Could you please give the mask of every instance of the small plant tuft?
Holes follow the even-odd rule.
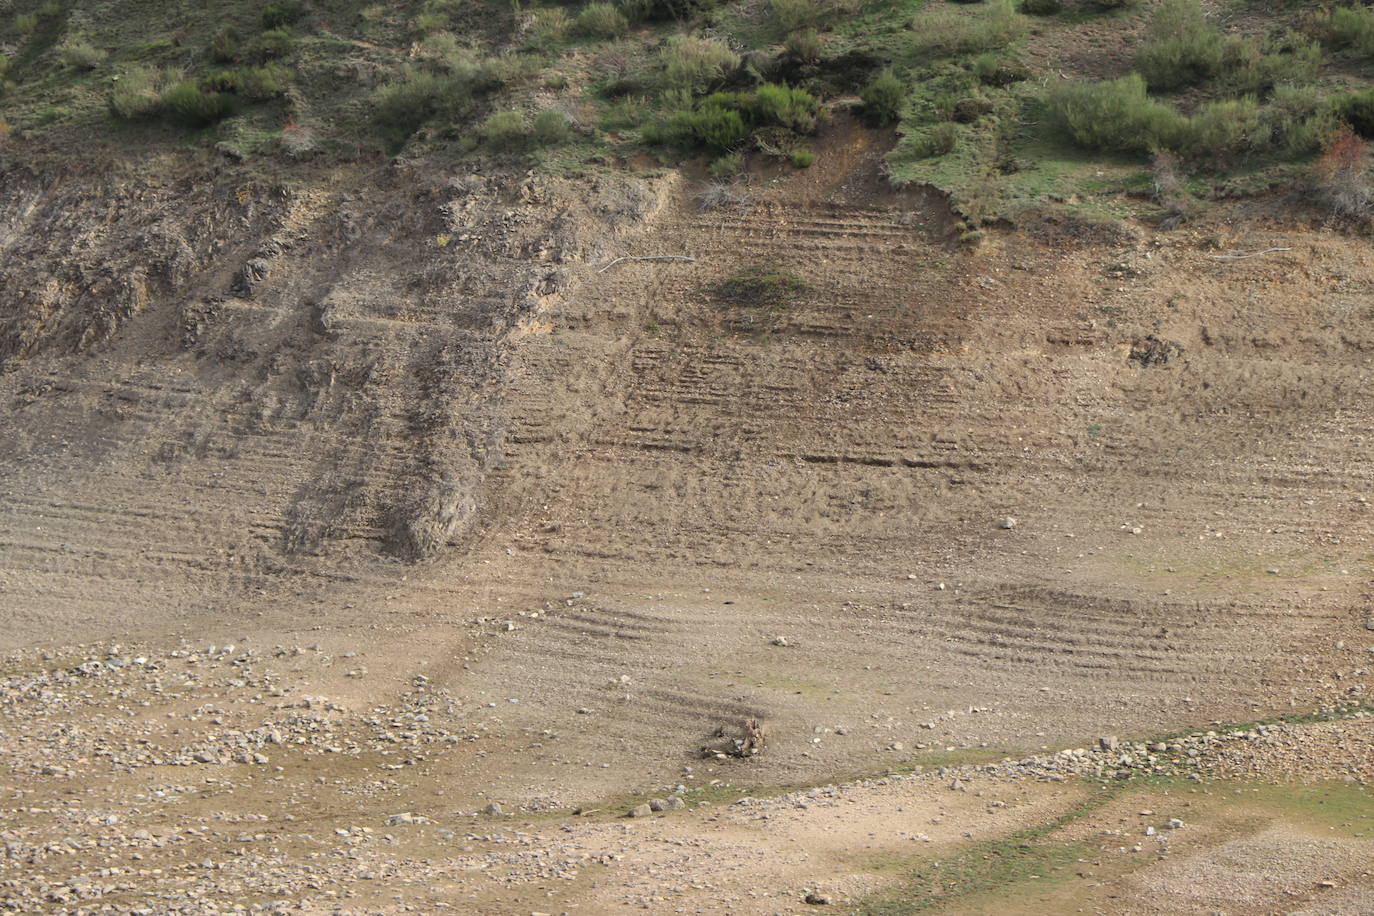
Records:
[[[773,309],[782,307],[810,289],[809,285],[801,276],[774,268],[760,265],[749,268],[719,283],[714,291],[717,298],[733,305],[749,307]]]
[[[74,69],[86,71],[94,70],[107,59],[108,53],[102,49],[97,48],[83,40],[66,42],[58,50],[59,58],[64,66]]]

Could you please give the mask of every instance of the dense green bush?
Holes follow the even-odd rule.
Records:
[[[751,134],[739,110],[713,106],[708,106],[691,112],[676,112],[669,119],[665,128],[664,139],[668,142],[683,146],[697,145],[719,151],[728,151],[742,144]]]
[[[374,95],[374,120],[392,141],[402,141],[442,111],[459,108],[463,114],[470,106],[470,99],[460,92],[455,80],[427,71],[409,70],[397,82],[381,87]]]
[[[286,93],[289,85],[289,72],[275,64],[262,67],[246,67],[212,73],[201,82],[201,89],[210,92],[228,93],[250,101],[261,101],[280,97]]]
[[[1335,47],[1350,48],[1362,54],[1374,54],[1374,9],[1339,7],[1331,11],[1324,24],[1324,31],[1327,41]]]
[[[483,122],[478,131],[483,143],[494,150],[503,151],[513,151],[526,143],[530,136],[530,127],[525,117],[520,111],[506,110],[492,114]]]
[[[1148,97],[1144,78],[1134,73],[1116,80],[1092,83],[1070,83],[1057,88],[1051,93],[1048,106],[1051,117],[1058,127],[1078,144],[1091,149],[1122,151],[1147,151],[1155,147],[1168,146],[1180,128],[1181,118],[1173,109]]]
[[[1242,94],[1266,94],[1281,84],[1308,84],[1316,79],[1321,62],[1321,49],[1318,43],[1304,40],[1293,33],[1278,39],[1237,38],[1227,41],[1223,47],[1220,82],[1223,87],[1232,92]]]
[[[545,109],[536,115],[532,123],[532,132],[534,140],[539,144],[550,146],[562,144],[568,140],[572,131],[572,125],[569,117],[565,112],[554,109]]]
[[[622,37],[630,26],[627,18],[614,4],[607,2],[593,2],[584,7],[576,18],[575,28],[578,34],[593,38],[612,39]]]
[[[1026,14],[1037,15],[1051,15],[1062,11],[1063,7],[1061,0],[1022,0],[1021,11]]]
[[[1340,123],[1334,106],[1307,88],[1281,85],[1276,88],[1270,101],[1262,113],[1271,145],[1278,151],[1289,156],[1305,156],[1320,150],[1323,142],[1336,131]]]
[[[1201,106],[1197,112],[1183,123],[1173,143],[1179,153],[1190,160],[1217,168],[1222,168],[1233,164],[1250,152],[1267,148],[1269,144],[1266,127],[1261,118],[1259,105],[1252,96],[1239,99],[1217,101]]]
[[[1374,88],[1340,95],[1332,99],[1331,105],[1336,117],[1348,125],[1360,136],[1367,139],[1374,138]]]
[[[1221,70],[1224,42],[1221,33],[1206,17],[1197,0],[1166,0],[1156,12],[1148,28],[1146,38],[1137,54],[1136,63],[1138,70],[1152,88],[1169,90],[1197,84],[1209,79]]]
[[[305,13],[304,5],[298,0],[278,0],[264,6],[261,13],[261,22],[264,29],[270,30],[293,24],[302,19]]]
[[[784,44],[784,50],[787,55],[798,61],[809,63],[815,63],[822,59],[824,52],[824,43],[819,34],[814,28],[805,28],[793,32],[786,37]]]
[[[264,32],[254,41],[250,50],[253,56],[260,61],[264,61],[286,57],[293,53],[295,46],[295,41],[291,34],[283,29],[271,29]]]
[[[233,114],[236,106],[233,95],[219,91],[203,89],[196,81],[186,80],[175,85],[162,96],[159,110],[171,122],[193,128],[207,127]]]
[[[773,124],[803,133],[812,133],[817,125],[818,99],[803,90],[775,84],[765,84],[757,89],[751,100],[746,100],[745,106],[751,111],[755,124]]]
[[[819,115],[819,101],[804,90],[767,83],[754,92],[718,92],[704,98],[693,109],[674,112],[666,121],[648,128],[644,136],[645,142],[686,147],[698,146],[717,151],[729,151],[744,144],[757,129],[779,130],[783,135],[814,132]]]
[[[723,41],[699,36],[681,35],[671,37],[661,54],[662,78],[665,88],[682,89],[697,94],[718,86],[740,66],[740,58]]]
[[[817,155],[814,151],[807,149],[794,149],[788,158],[794,167],[803,169],[808,168],[815,163],[817,159]]]
[[[884,125],[894,123],[900,118],[903,106],[906,100],[906,86],[890,71],[884,69],[860,94],[865,118],[873,125]]]

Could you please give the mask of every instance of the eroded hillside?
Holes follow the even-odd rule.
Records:
[[[345,2],[225,8],[233,39],[199,7],[133,45],[146,8],[47,5],[5,32],[16,131],[0,148],[0,903],[20,913],[797,913],[1365,913],[1372,907],[1371,841],[1369,398],[1374,257],[1357,211],[1334,212],[1335,173],[1270,138],[1227,166],[1188,158],[1209,111],[1235,113],[1237,76],[1319,63],[1306,137],[1360,93],[1361,44],[1332,37],[1338,17],[1209,5],[1200,35],[1217,66],[1167,98],[1179,157],[1084,150],[1049,129],[1053,107],[1129,72],[1119,52],[1152,40],[1156,4],[827,5],[813,24],[774,35],[790,5],[694,7],[670,22],[647,8],[601,36],[583,16],[449,4],[356,8]],[[735,123],[750,133],[712,153],[657,131]],[[718,63],[717,76],[674,93],[684,48]],[[190,131],[169,115],[220,94],[221,116]],[[458,87],[476,94],[396,121],[401,105]],[[1269,86],[1250,112],[1268,126],[1295,97]],[[872,117],[882,79],[905,100],[889,124]],[[109,54],[85,67],[75,41],[99,33]],[[572,111],[560,137],[539,133],[539,112]],[[528,115],[521,132],[494,133],[503,105]],[[1027,76],[1068,69],[1069,96]],[[248,96],[269,75],[291,83],[280,95]],[[913,146],[947,134],[954,145],[912,158]],[[806,30],[829,51],[803,62]],[[129,120],[116,100],[154,106]],[[44,120],[53,91],[70,105]],[[120,87],[136,67],[153,83]]]

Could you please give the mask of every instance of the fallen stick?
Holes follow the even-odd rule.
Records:
[[[626,256],[617,258],[600,268],[596,273],[602,273],[619,263],[626,261],[678,261],[694,263],[696,259],[688,256],[670,255],[660,255],[658,256],[644,256],[638,257]]]
[[[1251,253],[1232,255],[1208,256],[1209,258],[1217,260],[1242,260],[1256,257],[1273,252],[1283,252],[1293,250],[1289,247],[1274,247]]]

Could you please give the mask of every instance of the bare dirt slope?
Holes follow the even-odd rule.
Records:
[[[878,176],[883,137],[849,127],[833,132],[815,168],[795,178],[758,174],[747,205],[701,211],[688,178],[633,172],[580,183],[419,174],[401,164],[282,191],[221,180],[164,186],[7,173],[0,226],[0,410],[0,595],[7,647],[4,716],[8,898],[21,909],[110,905],[205,913],[207,902],[385,911],[397,896],[497,913],[563,908],[775,912],[820,873],[845,901],[898,884],[914,831],[962,851],[987,807],[1002,839],[1061,816],[1089,790],[1079,782],[1011,781],[1016,814],[972,800],[931,833],[948,778],[913,784],[913,823],[883,818],[892,801],[843,821],[834,844],[811,815],[777,837],[781,866],[759,873],[751,851],[773,842],[746,831],[715,847],[707,809],[631,829],[609,816],[678,790],[692,807],[780,787],[1058,750],[1108,735],[1143,737],[1363,702],[1370,667],[1367,619],[1370,250],[1362,239],[1268,223],[1260,207],[1170,233],[1094,227],[1049,217],[960,246],[937,199],[887,189]],[[1239,856],[1228,843],[1291,847],[1292,816],[1259,823],[1222,812],[1194,867],[1122,872],[1110,887],[1140,907]],[[758,266],[794,273],[806,286],[772,308],[737,304],[719,295],[721,282]],[[1358,913],[1362,836],[1313,850]],[[652,888],[666,859],[638,840],[644,831],[685,854],[673,867],[674,895]],[[53,882],[105,867],[94,897]],[[234,848],[252,852],[223,876],[195,871]],[[1345,756],[1305,776],[1370,778]],[[597,837],[571,852],[550,837],[586,825]],[[683,255],[692,261],[607,263],[619,255]],[[627,856],[645,870],[587,878]],[[76,854],[47,848],[77,832]],[[1359,719],[1324,744],[1362,735]]]

